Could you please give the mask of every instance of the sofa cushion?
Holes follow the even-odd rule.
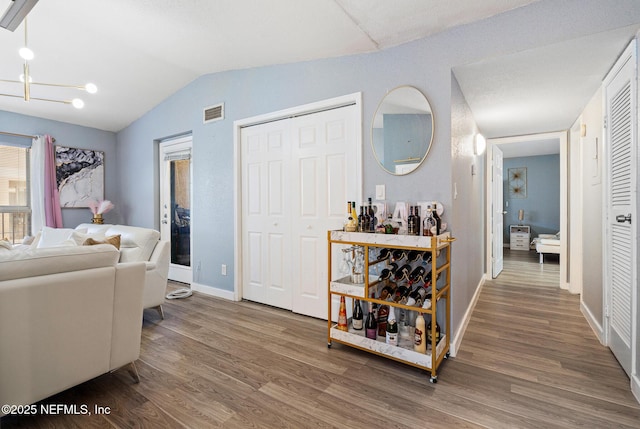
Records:
[[[30,249],[24,251],[0,252],[0,281],[54,274],[103,267],[116,266],[120,253],[112,245],[102,244],[94,246],[77,246]]]
[[[79,244],[74,239],[74,233],[78,232],[81,233],[86,233],[86,230],[82,229],[77,230],[65,228],[53,228],[44,226],[42,229],[40,238],[37,244],[37,248],[45,248],[63,246],[75,246]]]
[[[138,227],[119,225],[112,225],[107,231],[107,235],[121,235],[120,262],[143,262],[148,261],[160,237],[160,233],[152,229]]]

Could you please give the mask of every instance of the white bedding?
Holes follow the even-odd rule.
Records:
[[[557,234],[541,234],[533,240],[533,244],[535,244],[536,250],[540,256],[540,264],[544,263],[543,262],[543,253],[549,253],[560,254],[560,233]]]

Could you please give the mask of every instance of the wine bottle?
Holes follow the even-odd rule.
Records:
[[[389,263],[389,268],[384,268],[381,272],[378,278],[378,282],[383,281],[388,279],[394,274],[397,269],[398,265],[395,263],[391,263],[390,265]]]
[[[423,313],[419,313],[416,319],[416,324],[414,334],[414,351],[421,353],[426,353],[426,345],[425,324],[425,320],[422,314]]]
[[[355,301],[353,314],[352,317],[352,325],[355,330],[362,330],[363,328],[363,311],[361,305],[360,300],[356,299]]]
[[[366,221],[364,213],[364,209],[363,206],[360,206],[360,213],[358,217],[358,232],[366,232],[365,227],[366,229]]]
[[[410,273],[412,268],[410,264],[405,264],[395,271],[394,276],[396,282],[404,279],[407,278]]]
[[[423,236],[432,236],[433,234],[432,229],[435,225],[436,227],[435,220],[433,217],[433,211],[431,207],[431,205],[429,205],[427,209],[427,212],[423,221]]]
[[[392,261],[397,262],[398,262],[405,258],[405,251],[402,249],[397,249],[393,250],[391,255],[392,257]]]
[[[420,265],[418,265],[409,275],[408,279],[410,284],[418,283],[418,282],[422,281],[426,270],[425,270],[424,266]]]
[[[369,302],[369,310],[365,324],[365,336],[370,339],[377,340],[377,324],[373,308],[373,303]]]
[[[365,206],[363,206],[364,223],[363,228],[362,227],[363,232],[370,232],[370,228],[371,218],[369,214],[368,208]]]
[[[436,231],[435,236],[439,235],[441,231],[441,220],[438,214],[437,213],[437,205],[434,201],[433,205],[433,209],[432,214],[433,214],[433,218],[435,221],[436,227]]]
[[[415,231],[416,227],[415,222],[414,208],[412,205],[410,208],[410,213],[407,219],[407,234],[410,235],[415,235]]]
[[[389,306],[385,305],[381,305],[378,309],[377,318],[378,331],[378,335],[383,337],[386,335],[386,331],[389,312]]]
[[[407,306],[416,306],[421,307],[427,294],[427,290],[421,286],[419,286],[409,294],[409,298],[407,300]]]
[[[390,307],[387,321],[385,334],[386,338],[386,343],[390,345],[397,346],[398,342],[398,327],[395,316],[394,307]]]
[[[433,332],[432,322],[433,318],[433,316],[427,327],[427,337],[428,341],[432,344],[437,345],[440,340],[441,330],[440,332],[440,327],[436,320],[435,325],[435,332],[434,332]],[[435,333],[435,338],[432,337],[434,333]],[[436,340],[434,341],[436,342],[432,342],[432,339]]]
[[[391,253],[391,250],[387,248],[381,248],[378,254],[378,260],[380,261],[385,260],[390,257]]]
[[[375,233],[376,231],[377,224],[377,220],[372,204],[372,198],[368,198],[368,207],[369,215],[370,219],[369,232]]]
[[[422,258],[423,263],[427,265],[431,264],[432,260],[432,255],[431,251],[424,251],[421,256]]]
[[[340,305],[339,310],[338,323],[337,328],[340,330],[344,331],[348,331],[348,326],[346,310],[346,306],[345,297],[341,295],[340,300]]]
[[[420,256],[420,252],[416,250],[411,250],[406,254],[407,256],[407,260],[409,263],[412,262],[416,261]]]
[[[415,226],[414,235],[419,236],[421,235],[421,228],[422,226],[420,212],[420,206],[415,206],[414,209],[414,219]]]
[[[394,302],[399,303],[406,304],[408,299],[408,297],[411,291],[410,287],[406,285],[400,285],[396,290],[394,297]]]

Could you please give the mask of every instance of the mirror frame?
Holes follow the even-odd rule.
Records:
[[[434,113],[431,104],[425,94],[416,87],[409,85],[401,85],[388,91],[379,103],[373,115],[370,130],[370,134],[371,146],[374,157],[379,166],[386,172],[395,176],[400,176],[407,175],[415,171],[423,164],[429,153],[433,144],[435,132],[435,126]],[[374,126],[376,118],[387,97],[395,91],[407,88],[415,91],[422,96],[430,111],[431,115],[431,135],[425,151],[417,165],[410,171],[402,173],[398,173],[389,170],[381,163],[374,144]]]

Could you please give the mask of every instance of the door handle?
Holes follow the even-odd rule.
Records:
[[[163,219],[162,222],[162,224],[167,224],[167,220],[165,219]]]
[[[631,223],[631,214],[627,214],[629,215],[617,215],[616,217],[616,221],[620,223],[629,222],[630,225]]]

